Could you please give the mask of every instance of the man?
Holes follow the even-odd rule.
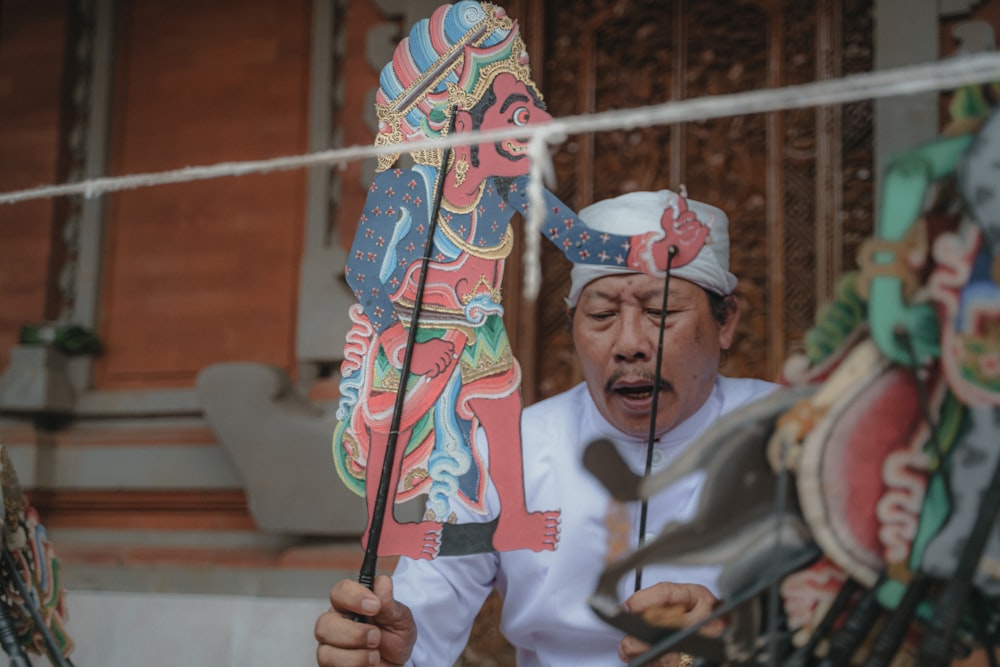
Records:
[[[633,236],[657,230],[668,217],[678,226],[702,225],[705,233],[684,236],[692,245],[672,250],[675,257],[685,256],[671,272],[661,369],[655,369],[664,281],[663,274],[638,265],[574,265],[568,303],[574,341],[585,383],[525,410],[521,421],[528,507],[560,507],[562,532],[556,551],[519,550],[425,561],[401,560],[393,578],[379,577],[372,592],[352,581],[337,582],[331,591],[332,609],[316,621],[317,661],[320,666],[378,664],[451,665],[466,644],[476,612],[494,586],[505,599],[500,628],[518,651],[518,665],[605,665],[635,657],[647,647],[599,621],[586,602],[605,563],[636,544],[639,508],[616,504],[582,466],[583,451],[594,439],[609,438],[636,473],[644,468],[656,373],[660,375],[653,468],[662,469],[719,416],[770,392],[776,385],[758,380],[719,377],[720,354],[731,346],[740,315],[733,293],[737,279],[728,270],[728,222],[722,210],[665,191],[630,193],[583,209],[579,217],[593,230]],[[703,618],[711,611],[717,569],[658,565],[644,568],[644,581],[657,583],[631,595],[622,581],[621,596],[633,613],[655,606],[682,606],[687,625]],[[667,523],[688,519],[696,509],[701,479],[689,476],[649,500],[647,529],[654,534]],[[645,250],[653,256],[668,250],[652,242]],[[370,617],[369,624],[350,621],[353,613]],[[644,266],[666,265],[655,258]]]

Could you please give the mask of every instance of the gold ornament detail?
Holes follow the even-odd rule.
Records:
[[[459,186],[465,181],[470,165],[468,161],[463,156],[454,162],[455,184]]]

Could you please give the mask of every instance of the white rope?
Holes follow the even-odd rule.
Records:
[[[1000,53],[961,56],[929,64],[885,70],[789,87],[691,99],[631,109],[565,117],[543,125],[459,134],[439,139],[408,142],[404,148],[411,151],[499,141],[508,138],[534,138],[539,135],[552,137],[590,132],[653,126],[722,117],[846,103],[862,100],[952,89],[971,84],[1000,80]],[[67,195],[97,196],[104,193],[144,187],[325,165],[344,165],[350,162],[400,151],[400,145],[382,146],[360,146],[254,161],[230,162],[167,171],[98,178],[66,184],[44,186],[0,194],[0,204]]]
[[[523,257],[523,280],[522,293],[530,302],[535,300],[540,289],[541,281],[540,259],[541,255],[541,227],[546,217],[546,207],[544,189],[544,183],[554,184],[555,173],[547,143],[559,143],[564,139],[549,132],[537,132],[528,144],[528,153],[530,161],[529,180],[527,193],[529,205],[529,209],[524,232],[525,246]]]

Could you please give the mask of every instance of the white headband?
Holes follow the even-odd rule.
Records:
[[[667,207],[676,210],[680,196],[668,189],[655,192],[633,192],[595,203],[581,210],[578,215],[588,227],[597,231],[627,235],[640,235],[650,233],[664,235],[660,222]],[[737,284],[737,277],[729,272],[729,249],[728,218],[722,210],[709,204],[686,199],[688,209],[694,212],[699,222],[708,228],[708,236],[697,255],[688,263],[671,269],[671,276],[686,280],[721,295],[731,294]],[[602,265],[577,263],[572,267],[570,292],[566,302],[571,308],[575,306],[584,287],[594,280],[610,275],[637,273],[636,269],[625,266]],[[667,261],[663,259],[655,263],[665,267]],[[651,275],[663,276],[663,271],[654,271]]]

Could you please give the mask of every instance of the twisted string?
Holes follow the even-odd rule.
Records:
[[[968,85],[1000,80],[1000,53],[958,56],[937,62],[890,69],[780,88],[757,90],[725,95],[709,96],[627,109],[569,116],[543,124],[455,134],[440,138],[406,142],[407,151],[449,149],[456,146],[495,142],[510,138],[530,139],[529,147],[531,151],[530,188],[540,192],[544,175],[551,167],[546,144],[562,141],[567,135],[646,127],[732,116],[822,106],[952,89]],[[0,205],[60,196],[81,195],[89,199],[106,193],[162,185],[290,170],[318,166],[344,166],[351,162],[400,152],[400,145],[373,146],[369,145],[327,150],[305,154],[251,161],[227,162],[203,166],[191,166],[166,171],[103,177],[0,193]],[[537,294],[538,277],[536,234],[528,234],[533,261],[526,263],[525,295],[530,298]]]

